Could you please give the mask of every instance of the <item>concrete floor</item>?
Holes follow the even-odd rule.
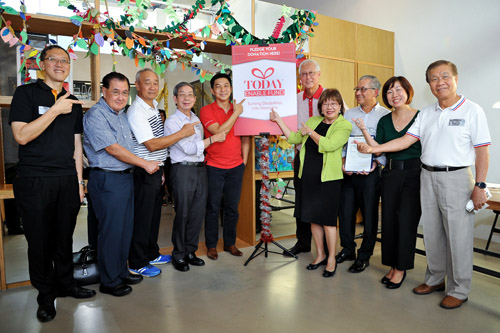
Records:
[[[327,279],[320,276],[323,268],[309,272],[305,268],[313,259],[313,253],[303,254],[296,260],[271,253],[266,259],[263,254],[252,261],[246,268],[243,264],[253,251],[253,247],[243,248],[244,257],[237,257],[221,252],[217,261],[206,259],[205,267],[192,267],[189,272],[176,272],[170,264],[164,265],[162,274],[133,286],[134,291],[121,299],[98,293],[95,298],[82,301],[71,298],[57,298],[57,316],[52,322],[41,324],[36,318],[36,291],[30,286],[22,287],[0,292],[0,332],[135,332],[152,331],[175,332],[257,332],[261,331],[280,332],[334,331],[363,332],[500,332],[500,279],[474,272],[470,300],[457,310],[443,310],[438,305],[445,293],[435,293],[425,296],[414,295],[410,290],[422,282],[426,267],[425,257],[417,255],[414,270],[408,272],[406,280],[400,289],[388,290],[379,281],[388,269],[380,264],[380,243],[377,243],[370,265],[365,272],[356,275],[347,272],[350,261],[340,265],[334,278]],[[272,231],[275,236],[282,236],[294,232],[295,227],[291,209],[273,213]],[[163,210],[159,244],[163,247],[171,245],[170,237],[172,210],[170,205]],[[26,254],[24,250],[14,256],[7,255],[10,278],[15,278],[12,272],[17,270],[21,277],[25,273],[27,265]],[[86,245],[85,208],[82,208],[75,234],[75,250]],[[475,254],[474,263],[500,272],[500,261],[496,258]],[[10,238],[10,251],[19,250],[15,247],[25,241],[23,235]],[[284,247],[293,246],[295,238],[279,240]],[[490,250],[500,253],[500,243],[492,243]],[[416,247],[423,248],[421,239]],[[475,245],[484,248],[483,241]],[[279,251],[273,244],[269,249]],[[204,246],[200,245],[200,252],[204,253]],[[98,290],[98,285],[92,285],[92,289]],[[203,231],[199,239],[203,242]]]

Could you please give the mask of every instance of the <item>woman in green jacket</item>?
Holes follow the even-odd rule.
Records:
[[[307,270],[315,270],[322,265],[327,265],[322,276],[327,277],[333,277],[336,271],[336,265],[335,256],[337,232],[336,232],[338,209],[340,198],[341,181],[343,177],[342,166],[342,149],[347,141],[352,129],[351,123],[343,118],[344,106],[342,97],[337,89],[325,89],[319,99],[318,108],[321,116],[311,117],[302,127],[300,131],[292,132],[274,109],[270,114],[270,120],[277,123],[291,144],[302,144],[299,157],[300,161],[299,175],[302,185],[302,194],[300,207],[296,207],[296,212],[302,221],[311,223],[311,229],[317,252],[317,256],[313,262],[307,266]],[[327,258],[323,242],[325,236],[329,253]]]

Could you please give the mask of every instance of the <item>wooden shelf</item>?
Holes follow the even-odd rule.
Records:
[[[11,102],[12,100],[12,96],[0,96],[0,107],[10,107]],[[84,103],[82,107],[83,107],[84,110],[88,110],[91,107],[97,103],[97,101],[89,100],[83,100]]]
[[[65,17],[34,14],[26,14],[31,17],[27,22],[27,29],[29,33],[50,34],[55,35],[72,36],[78,33],[79,27],[73,24],[69,19]],[[231,55],[231,47],[227,46],[224,40],[218,40],[210,39],[205,46],[204,52]],[[20,15],[4,14],[5,19],[11,21],[12,28],[17,32],[21,31],[23,27],[23,22]],[[146,37],[151,40],[155,38],[159,40],[165,40],[167,35],[164,33],[155,34],[143,29],[135,29],[135,33],[141,36]],[[87,22],[82,22],[82,35],[87,38],[92,35],[93,25]],[[185,49],[188,47],[179,37],[170,41],[170,48]],[[125,37],[125,33],[126,29],[120,28],[115,30],[121,37]],[[202,38],[195,38],[195,42],[200,42]]]

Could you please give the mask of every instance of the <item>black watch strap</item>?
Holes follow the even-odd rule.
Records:
[[[475,185],[476,186],[482,189],[485,189],[487,187],[486,183],[482,182],[476,182]]]

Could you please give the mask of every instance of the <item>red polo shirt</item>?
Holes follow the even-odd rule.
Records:
[[[234,135],[234,125],[227,135],[224,142],[213,143],[206,148],[206,161],[207,165],[224,169],[229,169],[238,166],[243,163],[241,147],[241,138]],[[221,125],[230,118],[233,113],[233,108],[232,103],[230,109],[227,113],[215,102],[201,108],[200,113],[200,119],[204,129],[205,139],[213,135],[206,129],[211,125],[215,123]]]

